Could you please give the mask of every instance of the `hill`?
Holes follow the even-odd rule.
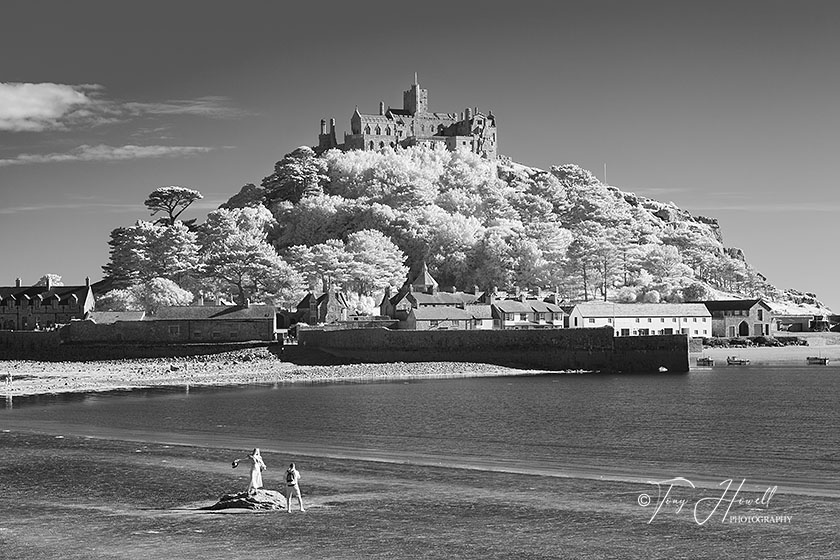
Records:
[[[575,165],[557,165],[545,171],[506,160],[489,161],[471,153],[421,147],[375,151],[329,151],[319,156],[306,146],[287,154],[259,185],[248,184],[222,207],[265,206],[279,223],[269,237],[278,252],[293,264],[309,266],[309,281],[322,280],[326,287],[329,263],[311,267],[312,254],[324,255],[324,247],[340,248],[354,234],[378,232],[388,241],[379,243],[414,268],[425,260],[441,286],[552,290],[568,301],[599,299],[622,301],[696,301],[706,299],[764,297],[781,308],[827,312],[815,295],[779,290],[748,263],[742,250],[727,246],[716,219],[692,214],[672,204],[640,196],[601,183],[593,174]]]

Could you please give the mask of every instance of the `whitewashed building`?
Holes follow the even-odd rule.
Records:
[[[666,304],[640,303],[625,304],[605,302],[587,302],[575,306],[570,314],[569,328],[598,328],[609,327],[613,328],[616,336],[640,336],[678,334],[686,334],[692,337],[708,337],[712,335],[711,315],[706,305],[699,303]]]

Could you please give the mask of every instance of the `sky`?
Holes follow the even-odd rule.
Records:
[[[359,0],[339,3],[189,0],[145,2],[5,0],[0,21],[0,285],[12,285],[17,277],[30,284],[46,273],[60,274],[67,285],[99,280],[108,258],[109,232],[150,216],[142,201],[159,185],[184,185],[205,195],[181,217],[202,219],[247,183],[259,183],[285,154],[302,145],[316,145],[320,119],[336,118],[339,139],[356,105],[363,112],[376,113],[379,101],[398,108],[416,72],[433,111],[491,110],[497,116],[499,152],[534,168],[575,162],[621,190],[673,203],[692,214],[718,218],[726,245],[743,249],[749,262],[778,287],[813,292],[835,311],[840,310],[840,262],[836,221],[840,207],[837,163],[840,152],[840,33],[840,2],[811,0],[649,1],[613,0],[485,2],[429,0],[412,4]]]

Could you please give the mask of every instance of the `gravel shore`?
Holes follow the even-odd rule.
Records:
[[[168,386],[234,385],[285,382],[337,382],[385,379],[527,375],[539,372],[507,368],[490,364],[439,362],[329,365],[299,365],[281,360],[266,350],[258,348],[212,355],[177,358],[158,358],[76,362],[0,361],[0,396],[10,397],[73,392],[90,392]]]

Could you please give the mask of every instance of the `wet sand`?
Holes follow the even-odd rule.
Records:
[[[0,495],[0,539],[4,558],[222,558],[257,555],[268,558],[584,558],[829,558],[838,552],[834,525],[840,510],[839,499],[776,493],[766,505],[734,505],[730,511],[735,521],[722,515],[725,504],[701,525],[721,496],[721,489],[674,489],[686,503],[679,512],[676,503],[666,504],[654,515],[658,497],[652,485],[498,472],[480,468],[468,469],[300,455],[263,449],[265,488],[282,489],[283,466],[294,459],[302,473],[301,487],[307,512],[217,513],[199,509],[215,502],[224,493],[245,489],[248,472],[230,468],[230,459],[241,454],[241,449],[54,435],[14,430],[0,433],[0,450],[3,491]],[[764,495],[757,491],[738,495],[757,502]],[[701,505],[695,520],[694,507],[702,497],[710,499]],[[654,499],[646,507],[645,495]]]

